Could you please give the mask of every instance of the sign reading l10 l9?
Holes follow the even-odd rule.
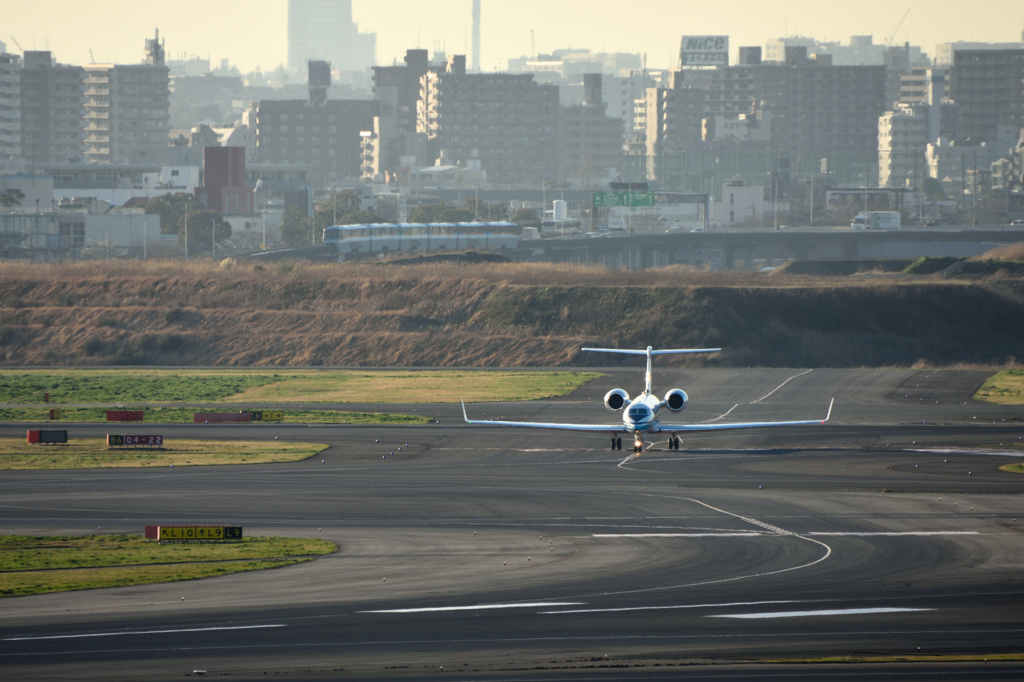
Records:
[[[216,526],[159,526],[158,531],[158,540],[216,540],[241,539],[243,527]]]

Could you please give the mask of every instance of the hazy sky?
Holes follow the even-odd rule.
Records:
[[[877,44],[892,35],[905,11],[911,10],[895,35],[895,42],[911,41],[931,55],[937,42],[955,41],[1018,42],[1024,29],[1024,4],[1017,0],[863,0],[841,3],[819,0],[732,0],[728,2],[686,2],[682,0],[482,0],[482,69],[505,68],[507,58],[531,53],[531,28],[538,53],[564,47],[647,54],[650,68],[665,68],[675,61],[682,34],[727,34],[733,54],[740,45],[763,45],[766,39],[792,34],[847,42],[850,35],[873,34]],[[62,63],[90,63],[89,48],[98,62],[133,63],[142,59],[144,41],[158,27],[165,38],[169,59],[186,53],[210,58],[214,65],[226,57],[244,72],[259,68],[270,70],[287,60],[287,0],[251,0],[242,3],[219,0],[166,0],[162,3],[135,0],[0,0],[0,38],[10,51],[18,51],[12,37],[25,49],[50,49]],[[379,64],[400,60],[408,47],[443,48],[449,53],[469,53],[471,36],[471,0],[353,0],[353,14],[362,31],[377,32]]]

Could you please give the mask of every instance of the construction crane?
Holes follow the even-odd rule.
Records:
[[[96,62],[93,52],[91,48],[89,48],[89,51],[91,63],[95,64]]]
[[[25,51],[24,49],[13,36],[11,36],[11,40],[18,48],[20,50],[23,52]]]
[[[909,6],[886,41],[886,45],[890,46],[895,37],[911,10]]]

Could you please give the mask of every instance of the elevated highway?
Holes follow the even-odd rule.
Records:
[[[964,229],[907,229],[888,231],[855,231],[848,229],[821,230],[791,229],[776,231],[745,230],[697,232],[677,232],[593,238],[551,239],[521,242],[513,257],[517,260],[541,262],[566,262],[638,269],[678,264],[709,266],[714,269],[750,270],[779,265],[789,260],[832,260],[908,258],[951,256],[964,257],[978,255],[998,246],[1024,241],[1024,230],[1006,228]]]

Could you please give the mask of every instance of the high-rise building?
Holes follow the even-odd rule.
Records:
[[[256,106],[256,161],[260,164],[291,164],[305,167],[314,186],[320,188],[330,187],[333,182],[359,178],[362,172],[361,153],[361,132],[373,129],[374,118],[378,110],[378,102],[373,100],[324,100],[325,87],[322,61],[311,61],[308,65],[310,96],[304,100],[262,100]]]
[[[955,58],[955,53],[962,50],[967,51],[994,50],[1011,50],[1024,48],[1024,34],[1022,34],[1022,41],[1015,43],[991,43],[962,41],[941,43],[936,46],[934,55],[936,64],[941,65],[953,65]]]
[[[168,148],[170,134],[169,69],[164,63],[164,49],[158,38],[146,41],[147,54],[145,63],[131,65],[93,64],[85,66],[86,104],[86,155],[95,162],[114,163],[159,163],[161,153]]]
[[[334,69],[343,72],[362,72],[376,64],[376,33],[360,33],[352,18],[351,0],[288,0],[288,67],[294,73],[305,73],[308,59],[329,61]]]
[[[402,157],[417,155],[418,148],[417,127],[418,106],[421,97],[420,86],[421,78],[429,71],[444,71],[446,67],[433,65],[428,58],[428,50],[412,49],[406,51],[405,64],[389,66],[374,66],[373,71],[373,98],[379,102],[379,112],[375,135],[374,173],[398,169]]]
[[[963,122],[963,136],[975,143],[996,140],[998,126],[1009,126],[1016,130],[1024,126],[1024,49],[1003,50],[958,50],[954,53],[953,64],[950,73],[949,97],[961,107]]]
[[[790,158],[796,172],[808,172],[826,158],[831,168],[841,168],[844,181],[860,167],[877,164],[878,119],[885,110],[886,74],[884,66],[833,66],[829,54],[807,59],[806,48],[789,46],[785,63],[742,64],[676,72],[672,89],[648,89],[646,111],[648,169],[651,179],[658,179],[659,156],[680,152],[691,142],[710,141],[711,137],[703,122],[739,120],[741,116],[751,124],[770,119],[770,151],[775,158]]]
[[[557,86],[537,84],[530,75],[496,73],[466,74],[464,56],[460,62],[455,59],[446,73],[429,72],[421,78],[422,99],[419,104],[418,131],[427,134],[432,155],[446,160],[447,164],[479,165],[487,174],[488,181],[495,184],[536,184],[555,178],[558,171],[559,95]]]
[[[584,74],[584,96],[582,105],[573,105],[561,108],[560,123],[560,155],[561,179],[569,181],[582,188],[607,186],[607,182],[615,177],[624,142],[623,119],[608,117],[605,112],[606,108],[602,98],[602,73]]]
[[[85,149],[84,86],[85,71],[81,66],[55,64],[49,51],[26,51],[24,55],[24,64],[21,72],[22,124],[22,152],[25,160],[36,163],[65,162],[70,158],[81,155]]]
[[[5,53],[0,53],[0,160],[10,158],[19,159],[21,155],[21,121],[22,115],[21,106],[20,55]]]

